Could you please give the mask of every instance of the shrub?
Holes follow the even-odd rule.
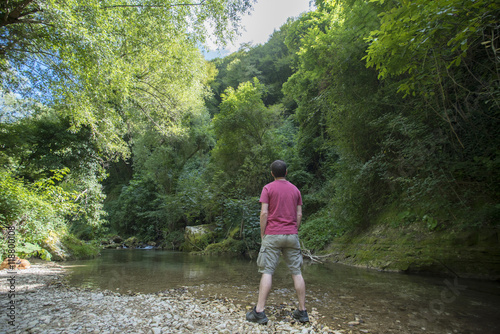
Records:
[[[65,191],[55,183],[62,179],[69,170],[65,169],[58,171],[53,171],[53,177],[39,180],[32,184],[26,184],[21,180],[15,178],[10,171],[0,169],[0,218],[2,231],[10,228],[13,232],[13,240],[15,240],[15,249],[22,253],[27,254],[22,250],[31,245],[36,248],[41,247],[51,232],[62,235],[66,233],[67,222],[64,217],[76,211],[76,206],[73,201],[72,194]],[[0,241],[0,253],[7,253],[7,242],[3,237]],[[51,258],[49,253],[46,257]]]
[[[334,238],[343,234],[343,229],[336,225],[334,220],[331,218],[331,214],[326,210],[322,210],[306,221],[302,223],[299,232],[299,236],[305,248],[314,251],[318,251],[324,249]]]
[[[62,238],[62,242],[64,249],[65,247],[69,254],[69,259],[87,259],[94,258],[99,255],[99,250],[100,250],[98,246],[86,243],[80,240],[73,235],[69,234]]]

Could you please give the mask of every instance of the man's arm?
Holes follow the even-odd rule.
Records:
[[[268,208],[269,204],[267,203],[261,203],[260,223],[261,233],[261,238],[263,238],[267,224],[268,214]]]
[[[303,206],[299,205],[297,207],[297,231],[299,228],[301,223],[302,215],[302,207]]]

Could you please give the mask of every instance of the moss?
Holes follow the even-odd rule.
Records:
[[[186,237],[184,242],[181,247],[181,250],[184,251],[190,252],[195,251],[202,251],[208,246],[213,237],[211,233],[209,234],[203,234],[191,235],[188,237]]]
[[[184,241],[181,246],[181,250],[189,252],[196,252],[203,251],[210,243],[214,241],[215,236],[214,227],[216,226],[208,224],[202,224],[204,225],[191,226],[187,226],[184,233]]]
[[[133,236],[128,238],[123,242],[126,247],[133,248],[139,245],[139,239],[135,236]]]
[[[245,244],[243,240],[238,240],[231,238],[227,238],[221,242],[213,244],[208,245],[205,249],[203,253],[210,254],[223,254],[225,253],[242,254],[245,252],[246,248]]]
[[[91,242],[87,243],[79,239],[75,236],[64,232],[58,233],[52,231],[41,245],[43,249],[38,255],[44,259],[59,261],[95,258],[99,253],[99,246],[95,243]]]
[[[239,236],[240,228],[241,227],[237,227],[235,228],[229,232],[229,238],[231,238],[235,239]]]
[[[83,241],[78,239],[73,235],[69,234],[62,238],[62,244],[69,254],[68,259],[88,259],[97,257],[99,254],[99,248],[97,244],[83,242]]]
[[[458,275],[465,277],[472,277],[498,279],[500,275],[500,244],[497,230],[479,231],[447,230],[431,231],[422,223],[416,222],[410,225],[394,227],[386,224],[381,224],[361,233],[354,235],[346,235],[336,238],[323,253],[333,254],[334,260],[347,264],[385,270],[408,272],[429,272],[437,274]]]

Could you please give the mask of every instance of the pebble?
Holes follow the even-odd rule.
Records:
[[[259,325],[245,320],[246,306],[235,305],[228,299],[217,299],[209,302],[194,298],[187,288],[180,291],[170,290],[157,294],[138,294],[134,293],[120,294],[119,290],[111,291],[94,291],[89,289],[69,287],[65,284],[63,268],[53,263],[32,264],[31,268],[16,272],[15,309],[14,318],[10,326],[7,312],[0,312],[0,333],[30,333],[142,333],[163,334],[183,332],[208,334],[213,333],[289,333],[308,334],[323,333],[318,323],[312,319],[310,323],[298,324],[293,321],[277,321],[272,317],[267,325]],[[4,282],[9,274],[4,269],[0,274],[0,294],[7,296],[10,288]]]

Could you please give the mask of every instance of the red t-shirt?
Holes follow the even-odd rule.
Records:
[[[266,227],[265,234],[269,235],[284,234],[298,234],[297,221],[297,206],[302,204],[301,194],[297,187],[285,179],[280,180],[276,180],[264,186],[259,201],[262,203],[266,203],[269,205],[268,212],[268,219]]]

